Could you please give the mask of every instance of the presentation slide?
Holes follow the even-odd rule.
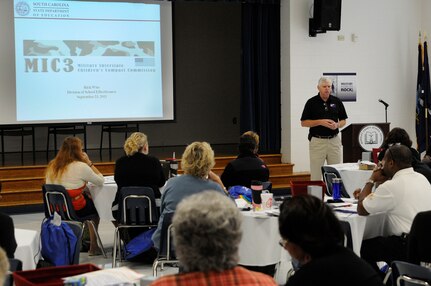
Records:
[[[13,4],[13,23],[15,79],[14,77],[15,95],[1,91],[1,97],[14,97],[14,104],[8,106],[8,119],[0,115],[1,120],[10,124],[39,123],[172,120],[174,115],[172,52],[172,20],[170,3],[158,2],[131,2],[15,0]],[[9,99],[6,104],[12,104]]]

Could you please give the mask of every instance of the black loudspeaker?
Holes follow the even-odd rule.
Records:
[[[341,0],[314,0],[314,9],[313,24],[315,29],[324,30],[340,30],[341,18]]]

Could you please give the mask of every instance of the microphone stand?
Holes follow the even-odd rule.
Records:
[[[386,104],[385,106],[385,123],[389,122],[387,120],[387,110],[388,106]]]

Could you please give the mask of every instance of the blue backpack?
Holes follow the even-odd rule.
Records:
[[[43,258],[56,266],[69,265],[73,265],[75,251],[77,242],[77,238],[72,230],[69,225],[63,222],[58,226],[52,223],[53,215],[42,223],[41,232],[41,253]]]
[[[125,247],[125,256],[126,260],[129,260],[146,251],[150,249],[153,245],[152,236],[156,229],[155,227],[153,228],[145,231],[134,238],[127,243]]]

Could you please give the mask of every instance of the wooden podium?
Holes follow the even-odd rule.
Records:
[[[341,131],[342,135],[343,155],[343,162],[356,162],[362,158],[362,152],[372,152],[371,148],[379,148],[383,142],[387,133],[389,132],[389,127],[390,123],[357,123],[355,124],[351,124],[342,130]]]

